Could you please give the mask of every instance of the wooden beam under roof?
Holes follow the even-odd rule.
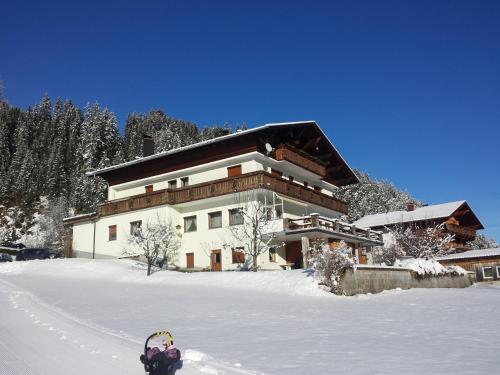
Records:
[[[352,183],[352,178],[350,177],[347,178],[339,179],[334,180],[334,185],[339,186],[347,183],[350,182]]]
[[[322,138],[320,137],[315,137],[317,138],[312,138],[307,141],[302,147],[303,150],[306,151],[309,149],[313,149],[317,147]]]
[[[334,165],[327,167],[327,172],[329,173],[333,173],[338,172],[344,168],[345,166],[342,164],[338,164],[340,165]]]

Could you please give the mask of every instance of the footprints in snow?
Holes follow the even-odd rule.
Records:
[[[46,322],[42,322],[41,318],[37,316],[34,312],[19,305],[18,300],[24,293],[18,292],[12,292],[9,298],[11,305],[13,309],[18,310],[24,313],[32,320],[34,324],[38,325],[43,328],[52,333],[58,335],[60,340],[65,341],[69,339],[66,332],[61,330],[57,331],[50,323]],[[76,346],[81,350],[86,350],[86,345],[81,343],[77,340],[72,340],[71,344]],[[102,353],[96,349],[92,349],[87,352],[91,355],[98,355]],[[119,357],[116,355],[111,355],[112,360],[119,360]]]

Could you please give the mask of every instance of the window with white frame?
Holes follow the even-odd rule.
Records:
[[[485,279],[489,279],[493,278],[493,268],[491,267],[484,267],[482,268],[483,278]]]

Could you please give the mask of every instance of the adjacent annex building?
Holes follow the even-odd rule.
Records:
[[[182,268],[193,269],[230,270],[245,267],[250,261],[237,250],[250,244],[235,242],[230,230],[232,226],[246,225],[241,215],[241,202],[237,197],[247,193],[266,206],[270,220],[269,230],[276,244],[259,256],[258,265],[263,269],[303,268],[302,248],[308,246],[311,239],[322,239],[333,247],[342,240],[350,244],[361,263],[366,262],[366,253],[371,247],[382,244],[381,233],[342,222],[339,218],[348,212],[347,204],[332,196],[336,187],[359,182],[353,171],[314,121],[301,122],[268,124],[166,152],[145,156],[139,159],[87,173],[89,177],[99,176],[108,183],[108,200],[98,206],[97,212],[65,219],[65,224],[72,229],[72,255],[76,257],[104,258],[123,257],[128,246],[128,238],[145,223],[160,217],[167,219],[179,232],[181,244],[176,265]]]
[[[453,234],[455,239],[450,243],[450,248],[459,251],[469,250],[466,245],[468,241],[474,240],[476,236],[476,230],[485,229],[466,201],[458,201],[420,207],[416,208],[414,204],[409,203],[406,210],[388,212],[384,213],[367,215],[353,223],[357,226],[385,232],[384,239],[386,242],[390,241],[390,236],[388,230],[392,227],[400,225],[404,227],[413,225],[421,229],[438,225],[443,225],[443,232]]]

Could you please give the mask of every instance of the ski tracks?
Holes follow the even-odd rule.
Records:
[[[21,290],[12,284],[0,279],[0,303],[1,307],[0,324],[0,374],[23,375],[31,374],[36,375],[66,375],[89,374],[112,375],[143,374],[144,370],[138,359],[143,343],[139,340],[121,333],[117,334],[104,328],[91,325],[47,304],[26,291]],[[206,354],[190,349],[183,351],[182,367],[177,371],[179,375],[209,374],[216,375],[261,375],[262,373],[245,369],[238,363],[226,363],[215,359]]]

